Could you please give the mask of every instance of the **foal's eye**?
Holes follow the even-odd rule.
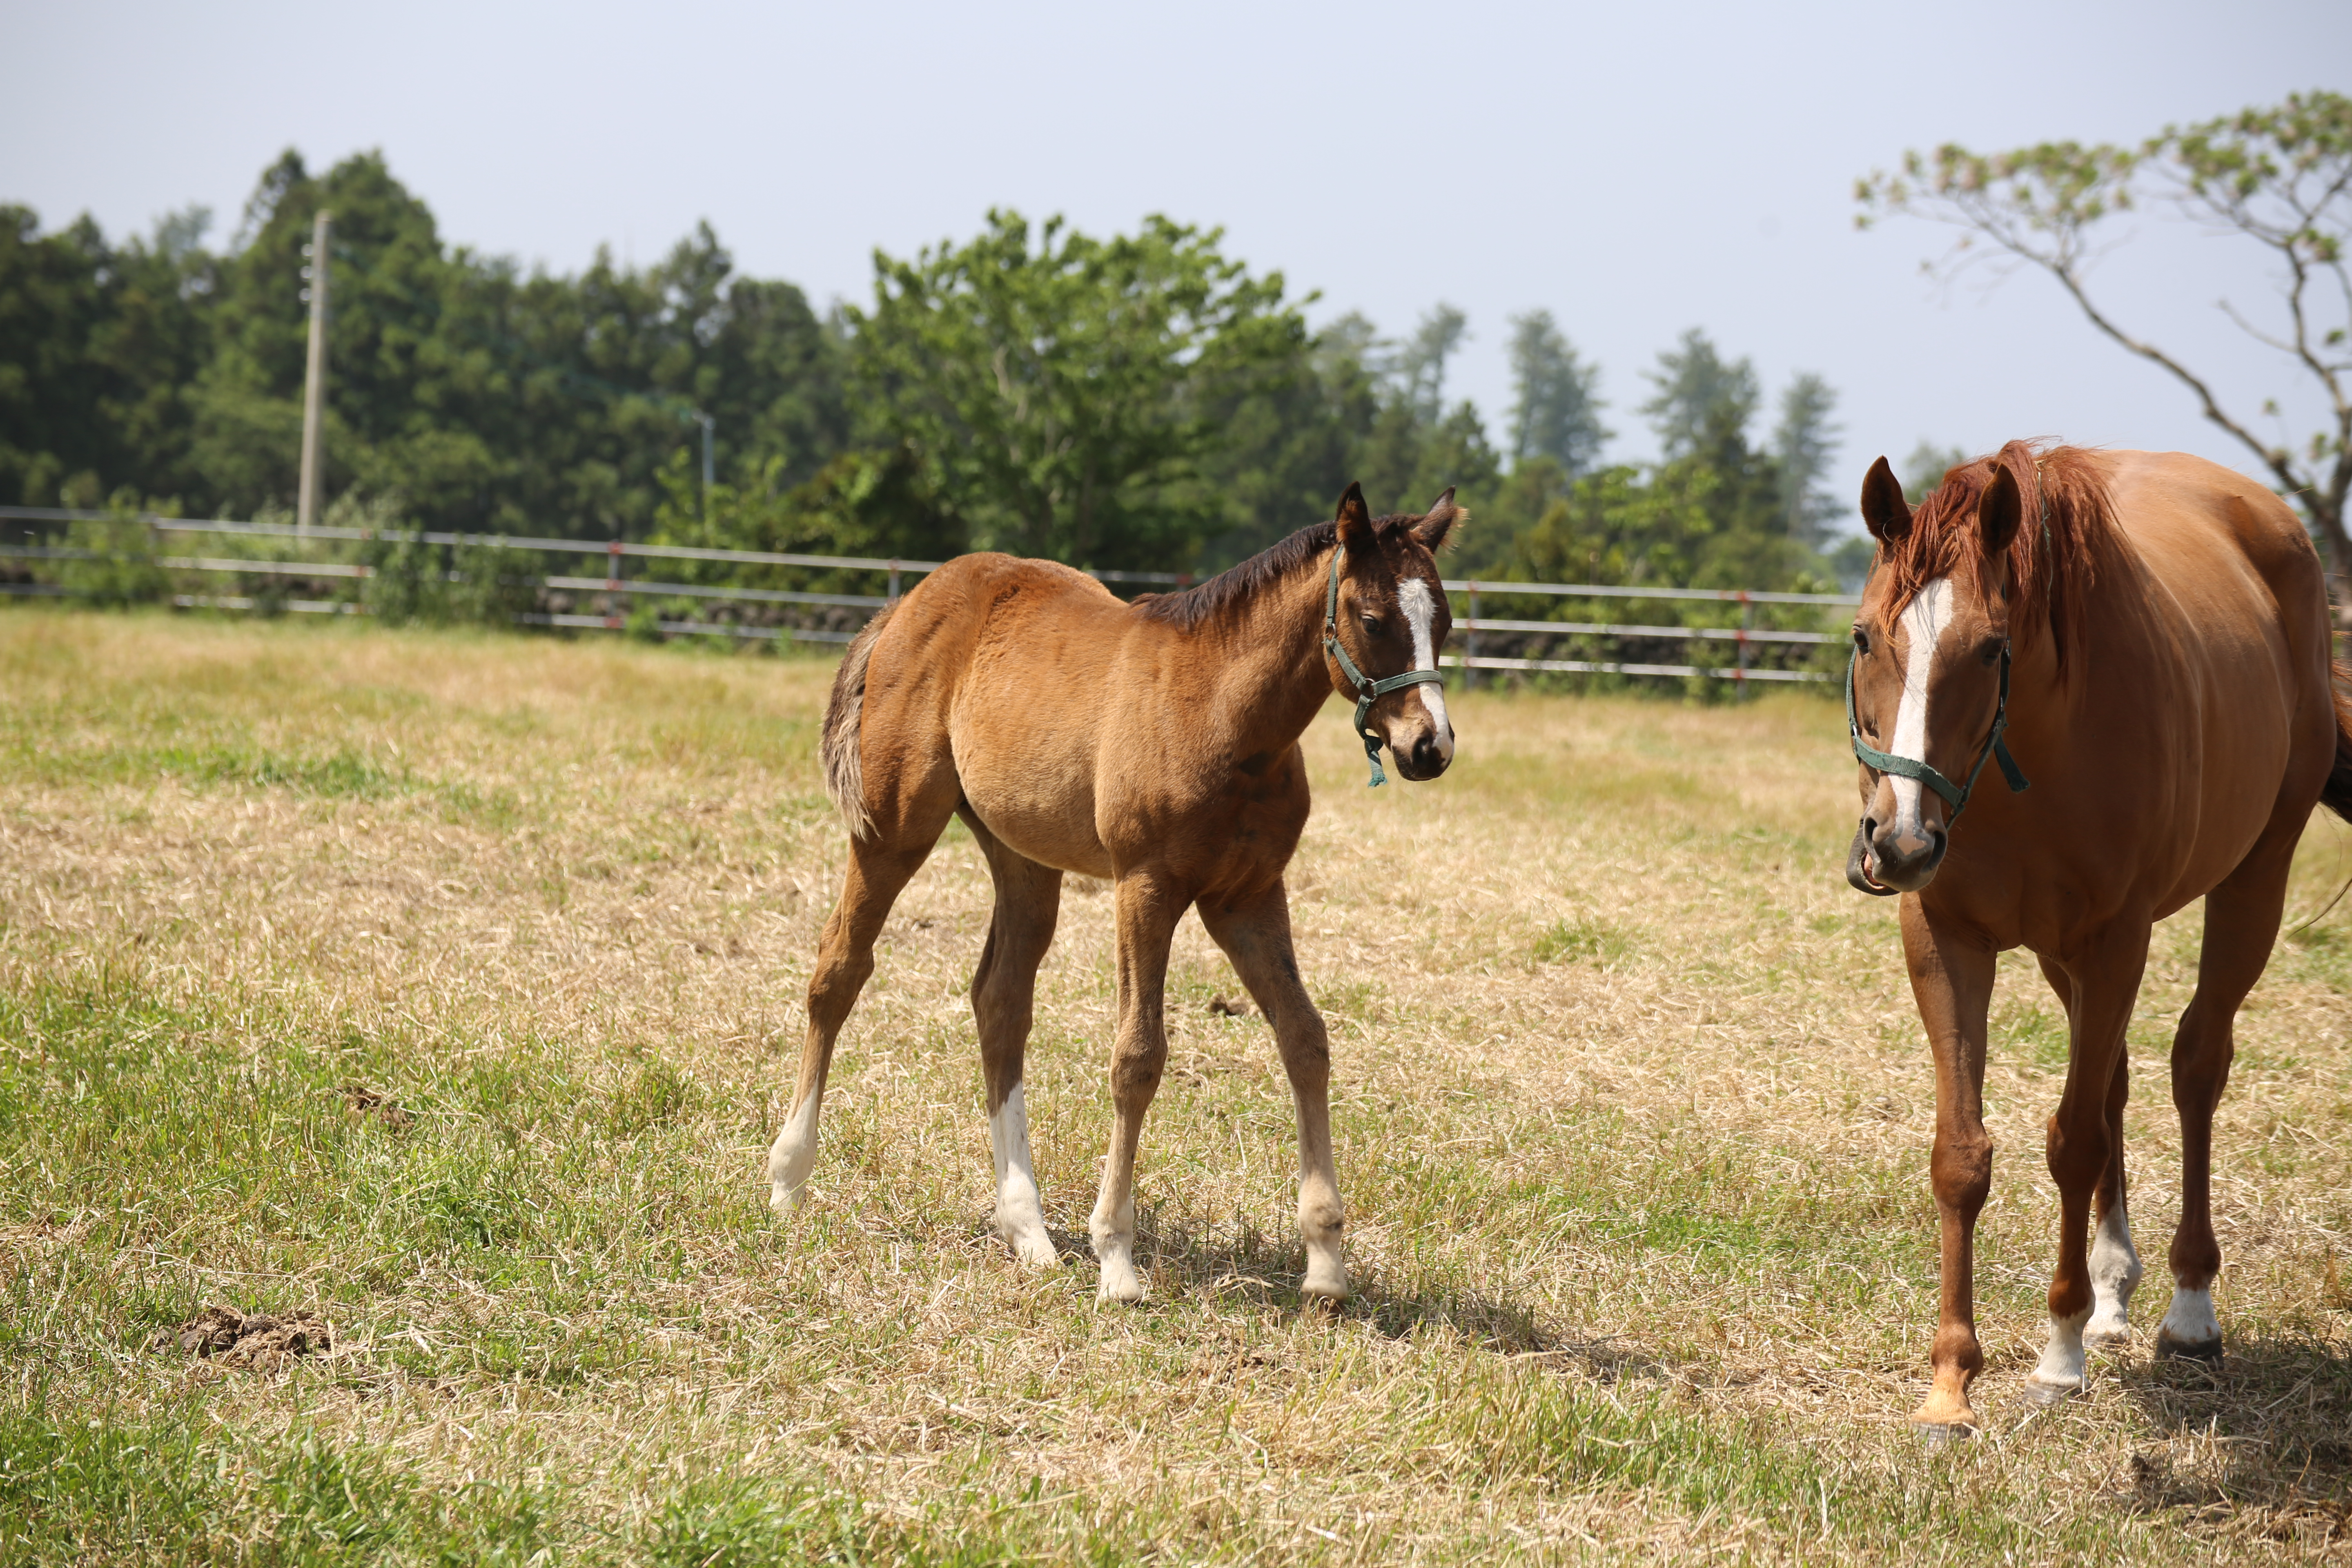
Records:
[[[1871,651],[1868,635],[1863,628],[1856,626],[1853,632],[1853,638],[1855,648],[1859,654],[1866,656]]]
[[[1378,636],[1381,632],[1383,625],[1381,617],[1374,614],[1365,614],[1360,618],[1362,626],[1368,634]]]

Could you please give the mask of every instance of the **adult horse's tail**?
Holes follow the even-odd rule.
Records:
[[[2332,694],[2336,732],[2333,766],[2322,792],[2320,802],[2340,817],[2352,822],[2352,666],[2339,660],[2333,667]]]
[[[853,840],[866,837],[874,826],[865,803],[862,780],[861,721],[868,663],[873,647],[897,606],[896,601],[883,606],[852,641],[836,672],[821,735],[821,757],[826,791],[839,811]],[[2339,742],[2337,771],[2346,780],[2346,801],[2352,799],[2352,769]]]

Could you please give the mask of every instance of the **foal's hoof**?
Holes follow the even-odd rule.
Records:
[[[2176,1337],[2168,1331],[2160,1331],[2156,1339],[2155,1354],[2158,1359],[2175,1359],[2193,1361],[2217,1366],[2224,1357],[2221,1337],[2193,1342]]]
[[[2084,1341],[2086,1346],[2110,1351],[2126,1348],[2134,1342],[2134,1336],[2128,1323],[2121,1321],[2105,1322],[2095,1321],[2084,1329]]]
[[[1129,1259],[1115,1256],[1103,1260],[1097,1300],[1098,1304],[1132,1304],[1141,1302],[1148,1293],[1145,1282]]]
[[[1917,1437],[1932,1448],[1972,1439],[1978,1435],[1978,1428],[1973,1423],[1932,1423],[1914,1422],[1911,1429]]]
[[[2081,1394],[2084,1386],[2078,1382],[2047,1383],[2030,1377],[2023,1385],[2023,1394],[2028,1403],[2042,1407],[2048,1407]]]
[[[1005,1236],[1003,1239],[1016,1260],[1027,1267],[1041,1269],[1049,1269],[1057,1266],[1060,1260],[1059,1253],[1048,1237],[1041,1230],[1029,1233]]]
[[[788,1217],[798,1211],[802,1205],[805,1186],[792,1186],[781,1182],[772,1182],[770,1201],[771,1211],[779,1218]]]

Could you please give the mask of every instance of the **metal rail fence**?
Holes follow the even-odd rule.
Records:
[[[1443,657],[1440,663],[1463,669],[1800,682],[1832,679],[1822,671],[1751,666],[1751,653],[1759,647],[1837,644],[1838,634],[1754,626],[1757,605],[1853,606],[1859,599],[1846,595],[1447,579],[1443,587],[1465,598],[1466,614],[1454,622],[1465,651]],[[716,605],[878,608],[899,595],[904,580],[940,569],[940,562],[748,551],[636,542],[332,527],[181,519],[145,514],[136,519],[157,533],[459,546],[604,559],[604,574],[551,574],[520,580],[546,592],[604,596],[604,613],[526,613],[514,617],[520,624],[589,630],[624,630],[631,619],[620,607],[633,595],[709,600]],[[1497,596],[1711,602],[1740,606],[1740,626],[1707,626],[1499,618],[1481,616],[1481,600]],[[631,577],[622,568],[629,558],[867,573],[887,579],[883,595],[782,590]],[[1521,637],[1587,637],[1732,645],[1735,663],[1713,665],[1507,657],[1479,652],[1481,633]],[[192,554],[156,557],[154,564],[173,571],[274,576],[308,580],[364,579],[374,574],[368,564]],[[717,620],[656,620],[662,634],[844,644],[856,634],[837,629],[756,626]],[[110,520],[117,513],[0,506],[0,520],[37,524]],[[0,545],[0,561],[58,562],[100,558],[100,552],[48,545]],[[172,598],[177,607],[252,611],[265,603],[249,595],[180,594]],[[1107,583],[1180,587],[1195,580],[1191,574],[1097,570],[1088,574]],[[269,607],[302,614],[360,614],[360,604],[341,599],[275,599]],[[63,596],[70,590],[52,583],[0,583],[0,595]]]

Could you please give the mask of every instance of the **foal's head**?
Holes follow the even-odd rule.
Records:
[[[2011,552],[2024,511],[2021,489],[2011,464],[1993,460],[1968,513],[1948,503],[1968,499],[1958,488],[1931,519],[1927,506],[1916,521],[1886,461],[1881,457],[1865,478],[1860,505],[1868,531],[1878,542],[1878,558],[1853,626],[1852,704],[1857,732],[1869,748],[1929,769],[1963,800],[1993,745],[2009,658],[2015,565]],[[1861,783],[1864,814],[1851,869],[1885,891],[1917,891],[1931,883],[1945,853],[1957,805],[1927,782],[1864,764]]]
[[[1425,513],[1370,517],[1360,488],[1352,483],[1339,501],[1335,521],[1339,565],[1335,634],[1360,673],[1374,682],[1413,670],[1433,670],[1451,627],[1450,608],[1433,557],[1465,513],[1454,501],[1450,487]],[[1379,732],[1405,778],[1423,782],[1441,775],[1454,757],[1454,740],[1440,683],[1433,681],[1405,685],[1375,698],[1366,722]],[[1360,693],[1335,661],[1326,656],[1336,691],[1352,700]]]

